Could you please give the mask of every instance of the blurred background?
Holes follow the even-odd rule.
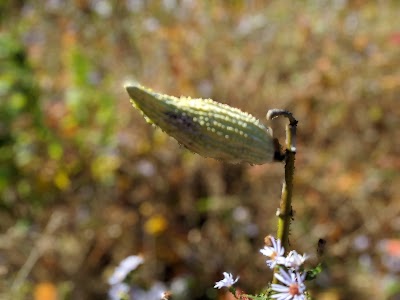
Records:
[[[245,110],[268,124],[264,116],[269,108],[286,108],[299,120],[298,141],[293,206],[295,214],[290,237],[291,249],[310,254],[309,267],[320,262],[316,254],[318,239],[325,239],[324,270],[308,287],[314,299],[400,299],[400,157],[399,130],[400,104],[400,2],[355,0],[263,1],[123,0],[28,1],[1,0],[0,8],[0,299],[107,299],[107,279],[121,260],[131,254],[142,254],[146,261],[140,272],[141,285],[161,280],[178,291],[180,299],[229,299],[224,293],[213,288],[215,281],[222,279],[222,271],[228,271],[241,276],[238,287],[251,294],[263,289],[272,276],[259,249],[263,247],[265,236],[276,232],[275,212],[279,204],[284,164],[275,163],[258,166],[226,164],[191,153],[161,131],[147,124],[139,112],[132,108],[123,85],[128,80],[136,80],[157,91],[173,95],[210,98]],[[285,120],[269,124],[283,144]]]

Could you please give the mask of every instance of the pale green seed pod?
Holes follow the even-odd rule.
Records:
[[[260,121],[251,115],[240,110],[214,101],[210,99],[193,99],[185,97],[179,98],[158,93],[138,84],[130,84],[125,87],[130,95],[133,105],[143,112],[147,120],[156,125],[190,150],[203,156],[234,163],[245,162],[252,164],[261,164],[273,161],[275,149],[270,127],[266,128]]]

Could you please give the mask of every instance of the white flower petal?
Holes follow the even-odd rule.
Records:
[[[271,284],[272,291],[277,292],[270,297],[280,300],[304,300],[306,299],[304,294],[305,290],[305,286],[303,282],[305,278],[305,273],[301,274],[298,272],[292,273],[294,272],[288,272],[283,269],[279,269],[279,273],[275,273],[274,275],[279,281],[284,284]],[[298,287],[293,289],[292,287]]]
[[[239,279],[239,275],[234,281],[233,276],[231,273],[223,272],[224,278],[216,283],[214,287],[219,289],[223,287],[229,287],[236,283]]]
[[[280,265],[284,265],[285,263],[285,257],[283,257],[284,252],[284,248],[281,246],[281,242],[279,239],[275,240],[275,238],[271,236],[269,236],[272,246],[264,246],[264,248],[260,250],[261,253],[269,258],[266,262],[268,266],[272,269],[278,264]]]
[[[108,284],[112,285],[123,282],[129,273],[135,270],[139,265],[143,263],[144,259],[140,256],[131,255],[133,256],[129,256],[120,262],[120,263],[108,280]]]
[[[279,292],[285,291],[289,291],[289,287],[284,285],[278,284],[271,284],[272,289],[275,291],[281,291]]]

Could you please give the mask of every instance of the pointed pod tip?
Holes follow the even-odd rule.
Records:
[[[137,96],[138,98],[138,94],[141,94],[145,92],[153,92],[151,89],[147,88],[139,83],[140,82],[133,80],[129,80],[131,81],[127,81],[124,83],[124,87],[130,96],[134,101]]]
[[[144,94],[148,94],[152,92],[152,90],[147,88],[143,86],[139,83],[135,81],[131,81],[125,84],[124,83],[124,87],[128,93],[131,99],[135,102],[142,100]]]
[[[124,83],[124,87],[130,95],[130,91],[131,91],[139,87],[141,87],[141,85],[137,82],[133,81],[129,81],[129,82]]]
[[[138,81],[130,79],[131,80],[128,80],[124,81],[123,85],[125,89],[127,89],[131,87],[134,87],[141,86],[141,85]]]
[[[137,90],[137,86],[131,84],[129,85],[125,85],[124,87],[128,93],[131,99],[134,100],[135,96],[135,90]]]

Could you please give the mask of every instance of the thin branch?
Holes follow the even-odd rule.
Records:
[[[56,212],[51,215],[50,220],[49,220],[43,233],[36,242],[34,248],[33,248],[24,264],[18,272],[11,286],[11,290],[13,293],[17,291],[26,279],[36,263],[42,255],[45,249],[44,245],[47,239],[59,228],[62,223],[64,219],[64,213]]]
[[[289,243],[290,224],[293,216],[292,203],[293,180],[295,165],[296,143],[295,145],[296,137],[297,121],[289,111],[278,109],[273,109],[268,111],[267,115],[267,119],[271,120],[281,116],[288,118],[289,123],[286,127],[286,139],[285,168],[285,176],[282,188],[282,192],[279,211],[278,215],[277,238],[281,240],[283,246],[287,251]],[[276,268],[274,272],[278,272]]]

